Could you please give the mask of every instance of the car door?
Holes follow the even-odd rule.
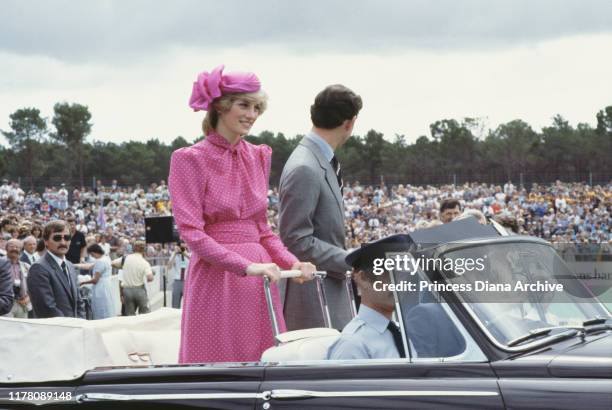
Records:
[[[409,409],[479,409],[489,409],[504,408],[496,377],[487,358],[448,305],[444,303],[408,304],[398,298],[396,311],[403,333],[409,357],[405,359],[383,360],[356,360],[304,362],[290,362],[268,365],[255,409],[325,408],[378,409],[396,408]]]
[[[385,409],[504,409],[495,374],[488,363],[469,363],[436,361],[427,359],[412,363],[405,359],[390,361],[335,361],[312,363],[300,363],[271,366],[266,369],[265,376],[255,408],[264,410],[308,408]]]

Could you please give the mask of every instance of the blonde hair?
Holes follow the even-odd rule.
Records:
[[[140,253],[144,254],[146,249],[146,242],[141,240],[137,240],[134,242],[133,249],[134,253]]]
[[[220,97],[213,101],[212,107],[207,112],[202,124],[202,129],[205,136],[216,129],[219,117],[219,113],[223,113],[229,111],[233,103],[238,100],[243,99],[256,104],[256,105],[259,110],[259,115],[263,114],[267,107],[267,94],[261,90],[254,93],[239,93],[227,94]]]

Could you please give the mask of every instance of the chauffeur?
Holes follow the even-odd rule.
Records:
[[[372,271],[374,258],[385,258],[385,253],[404,249],[408,240],[407,235],[394,235],[365,245],[349,254],[346,258],[346,262],[353,267],[353,276],[361,295],[361,303],[358,315],[345,326],[339,339],[328,349],[328,359],[335,360],[357,359],[406,358],[399,328],[391,319],[394,309],[393,292],[385,291],[375,291],[373,287],[375,281],[390,282],[387,271],[381,275],[374,275]]]

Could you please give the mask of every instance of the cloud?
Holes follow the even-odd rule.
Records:
[[[163,2],[110,0],[84,1],[56,0],[36,1],[11,0],[3,2],[3,23],[0,27],[0,51],[25,55],[40,55],[68,61],[136,61],[145,55],[161,53],[174,47],[196,47],[208,50],[266,45],[283,47],[294,52],[345,53],[364,52],[391,53],[408,49],[442,50],[495,48],[535,43],[541,41],[580,34],[611,32],[612,28],[612,3],[608,0],[506,0],[493,2],[486,0],[441,0],[434,2],[427,0],[345,0],[317,0],[294,2],[279,0],[254,1],[182,0]]]
[[[203,112],[194,113],[187,104],[192,84],[199,70],[212,68],[219,63],[225,63],[228,71],[243,70],[256,72],[270,98],[268,110],[256,123],[252,131],[256,134],[264,130],[282,132],[288,136],[306,133],[310,127],[309,108],[316,93],[328,84],[343,83],[363,96],[364,106],[356,125],[355,134],[363,135],[373,128],[392,140],[395,134],[404,134],[409,142],[429,133],[429,123],[446,118],[479,117],[491,127],[520,118],[537,129],[550,124],[554,114],[560,113],[572,124],[587,122],[594,126],[596,112],[610,104],[612,56],[603,52],[612,44],[612,34],[578,36],[540,43],[536,46],[519,46],[496,51],[476,51],[443,53],[415,50],[383,56],[374,53],[314,54],[289,54],[279,47],[242,47],[211,51],[194,48],[176,48],[161,57],[145,59],[129,66],[69,63],[42,57],[22,56],[0,53],[6,75],[0,79],[0,129],[8,130],[8,116],[18,108],[36,106],[49,120],[53,115],[53,104],[60,101],[75,102],[89,106],[94,124],[90,140],[114,141],[145,140],[156,137],[167,143],[180,135],[191,141],[200,134]],[[16,87],[2,87],[3,81]]]

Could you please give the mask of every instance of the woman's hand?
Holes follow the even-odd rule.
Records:
[[[280,278],[280,270],[278,266],[274,263],[252,263],[247,267],[246,272],[246,276],[261,276],[268,277],[271,282],[277,282]]]
[[[302,273],[301,277],[293,278],[293,281],[302,284],[313,279],[314,277],[314,273],[316,270],[316,266],[309,262],[297,262],[292,266],[292,270],[300,270]]]

